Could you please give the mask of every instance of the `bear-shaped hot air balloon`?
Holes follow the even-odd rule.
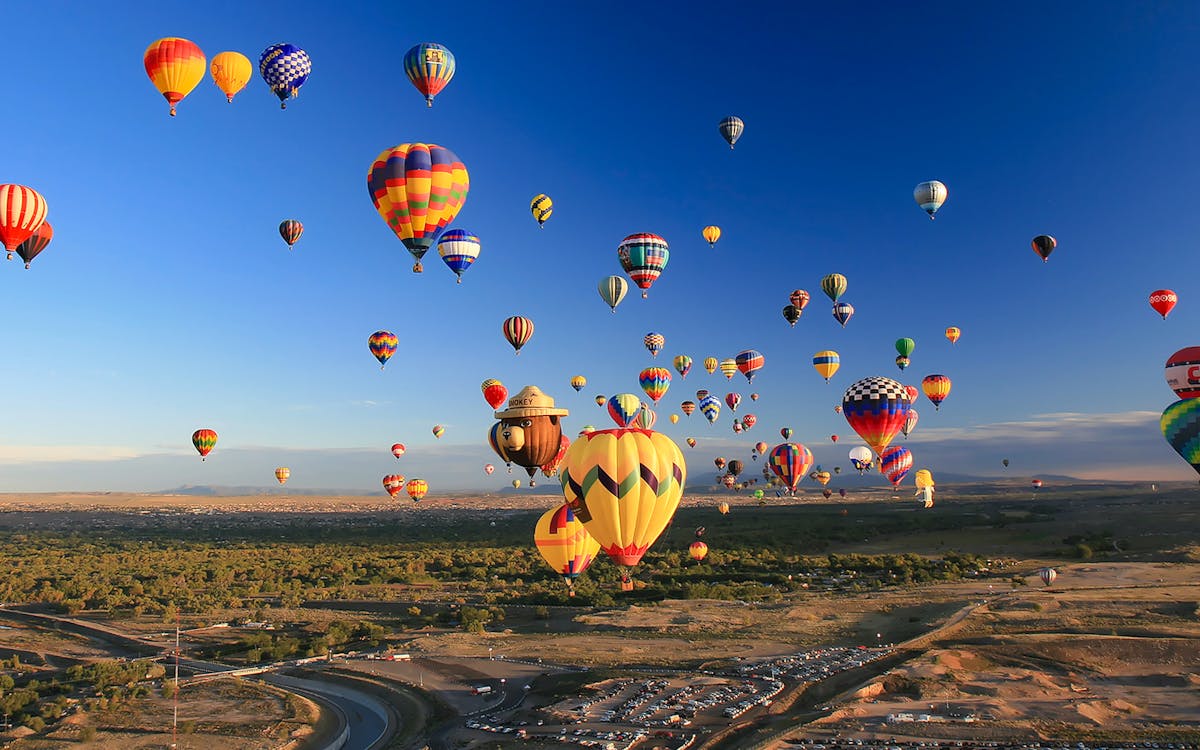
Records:
[[[528,385],[509,399],[507,409],[495,412],[495,417],[500,421],[491,429],[495,439],[493,447],[502,459],[525,468],[531,479],[530,485],[534,486],[533,477],[539,468],[552,462],[561,447],[562,441],[561,417],[568,416],[568,410],[555,407],[554,399],[543,393],[537,386]]]

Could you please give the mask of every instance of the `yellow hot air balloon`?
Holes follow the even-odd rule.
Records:
[[[231,103],[234,96],[244,88],[253,75],[254,67],[248,58],[240,53],[231,51],[227,51],[216,54],[211,62],[210,71],[215,84],[227,96],[227,101]]]
[[[285,484],[290,476],[290,469],[286,467],[278,467],[275,471],[275,476],[280,485]]]
[[[532,213],[540,228],[544,228],[544,223],[549,219],[553,212],[553,203],[550,197],[544,194],[539,194],[531,200],[530,208]]]
[[[587,529],[617,565],[635,566],[671,520],[681,499],[686,480],[686,463],[678,446],[665,435],[649,430],[629,428],[598,431],[582,434],[571,444],[560,470],[564,497]]]
[[[537,521],[534,532],[534,541],[541,555],[555,572],[562,576],[568,586],[572,588],[574,580],[590,566],[600,550],[600,545],[589,533],[568,505],[564,504],[546,511]]]
[[[946,338],[954,345],[961,336],[961,329],[957,327],[947,327],[945,334]]]
[[[718,504],[718,511],[723,515],[729,514],[730,506],[728,502],[722,502]]]
[[[721,229],[717,226],[711,225],[703,228],[702,233],[703,238],[713,247],[719,239],[721,235]]]
[[[831,474],[827,471],[821,471],[816,474],[816,481],[823,486],[827,485],[831,479]]]
[[[720,362],[719,366],[722,373],[727,379],[732,379],[733,375],[738,372],[738,367],[735,359],[725,359]]]
[[[829,350],[825,350],[816,353],[813,358],[813,365],[817,372],[828,382],[831,377],[835,374],[840,367],[840,358],[837,352]]]
[[[577,392],[586,386],[587,382],[586,376],[578,375],[571,378],[570,384]]]
[[[158,39],[148,47],[144,55],[144,67],[153,84],[169,103],[171,116],[175,116],[177,104],[191,92],[202,79],[206,70],[206,59],[200,48],[190,40],[174,37]]]
[[[680,418],[678,414],[671,414],[669,419],[672,424],[676,424],[679,422]]]
[[[714,357],[709,357],[704,360],[703,365],[706,371],[710,374],[714,373],[718,366],[718,360]]]

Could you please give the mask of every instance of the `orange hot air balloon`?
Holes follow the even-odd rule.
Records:
[[[961,336],[961,329],[955,326],[951,326],[946,328],[945,336],[950,342],[951,344],[955,344]]]
[[[404,489],[406,478],[402,475],[386,475],[382,480],[384,488],[393,499]]]
[[[204,460],[215,446],[218,436],[216,432],[210,429],[200,429],[193,432],[192,441],[194,446]]]
[[[417,478],[408,481],[404,488],[415,503],[424,498],[428,491],[428,485],[426,481],[422,479]]]
[[[280,485],[286,484],[286,483],[290,476],[290,469],[287,467],[279,467],[275,469],[275,476]]]
[[[0,242],[7,248],[9,260],[19,246],[27,240],[44,224],[48,210],[47,202],[37,191],[25,186],[13,184],[0,184]]]
[[[702,561],[707,554],[708,550],[708,546],[704,542],[697,540],[692,543],[689,547],[689,556],[698,562]]]
[[[210,67],[210,72],[215,84],[227,96],[227,101],[231,103],[234,96],[244,88],[253,75],[254,67],[247,57],[238,52],[226,51],[214,55]]]
[[[175,37],[168,37],[153,42],[147,49],[144,56],[144,65],[147,74],[154,85],[169,103],[171,116],[176,116],[176,105],[191,92],[203,78],[206,71],[206,57],[197,45],[189,40]]]

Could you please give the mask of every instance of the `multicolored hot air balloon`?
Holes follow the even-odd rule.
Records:
[[[1169,405],[1163,412],[1160,421],[1160,426],[1165,439],[1177,453],[1200,474],[1200,398],[1186,398]]]
[[[175,117],[177,104],[190,93],[203,78],[206,70],[206,57],[197,45],[189,40],[175,37],[166,37],[153,42],[147,49],[144,55],[144,65],[146,72],[153,84],[169,103],[169,114]]]
[[[810,294],[805,290],[801,289],[797,289],[790,293],[789,300],[790,304],[795,307],[796,307],[801,313],[810,301]]]
[[[950,393],[951,387],[951,380],[946,376],[939,374],[934,374],[925,377],[922,382],[922,388],[925,395],[935,406],[935,411],[939,409],[940,405]]]
[[[391,446],[391,451],[394,457],[398,459],[406,452],[406,447],[400,443],[396,443]]]
[[[756,415],[752,414],[745,414],[742,418],[742,422],[746,430],[751,429],[757,423],[757,419]]]
[[[1035,492],[1043,486],[1043,481],[1039,479],[1033,479],[1031,483],[1032,487]]]
[[[672,378],[671,373],[668,369],[660,367],[650,367],[642,370],[639,376],[639,384],[648,397],[656,404],[664,396],[668,389]]]
[[[913,193],[915,202],[934,220],[936,213],[948,198],[948,190],[945,184],[936,180],[919,183]]]
[[[641,408],[636,417],[632,426],[638,428],[648,430],[652,429],[656,423],[657,419],[657,414],[649,405],[643,402]]]
[[[907,437],[915,427],[917,425],[919,417],[917,410],[910,406],[902,430],[903,435]]]
[[[217,433],[210,429],[203,428],[195,431],[192,436],[192,442],[196,450],[202,456],[202,462],[215,446],[218,439]]]
[[[951,344],[955,344],[961,336],[961,329],[953,326],[947,328],[945,332],[945,337],[949,340]]]
[[[686,484],[686,463],[678,446],[663,434],[647,430],[617,429],[591,432],[578,438],[568,450],[561,473],[564,497],[588,531],[617,565],[636,566],[649,547],[662,533],[673,517]]]
[[[742,398],[737,392],[726,393],[725,402],[729,407],[732,412],[736,412],[738,406],[741,402]]]
[[[311,72],[311,60],[304,50],[290,43],[282,43],[269,46],[261,54],[259,62],[259,71],[261,76],[281,102],[281,109],[286,109],[287,100],[298,96],[300,87],[305,83]]]
[[[280,485],[285,485],[290,476],[290,469],[287,467],[277,467],[274,473],[277,480]]]
[[[1039,577],[1042,581],[1044,586],[1048,587],[1054,582],[1057,577],[1057,572],[1054,568],[1044,567],[1039,569],[1038,573]]]
[[[727,462],[724,457],[715,457],[714,460],[714,464],[718,470],[723,470],[726,466]]]
[[[784,443],[776,446],[770,452],[768,466],[779,478],[790,492],[795,493],[796,487],[806,474],[813,461],[812,452],[800,443]]]
[[[488,463],[484,467],[485,474],[490,476],[495,470],[495,465]]]
[[[279,226],[279,234],[291,250],[294,245],[301,237],[304,230],[303,224],[299,221],[294,219],[286,219]]]
[[[849,319],[853,316],[855,309],[851,304],[844,302],[838,302],[833,305],[832,312],[833,316],[841,325],[844,328]]]
[[[660,236],[648,233],[639,233],[627,236],[618,247],[618,257],[622,267],[636,286],[643,290],[642,297],[646,299],[650,286],[658,279],[668,262],[670,253],[667,242]]]
[[[544,194],[538,194],[531,200],[530,207],[531,212],[538,224],[540,228],[544,228],[544,224],[551,216],[553,212],[553,203],[550,197]]]
[[[849,459],[853,467],[862,475],[870,467],[874,457],[870,449],[863,446],[859,446],[849,450]]]
[[[591,565],[600,550],[600,545],[588,532],[569,505],[564,504],[548,510],[537,521],[534,532],[534,540],[540,554],[555,572],[562,576],[568,587],[573,587],[573,581]]]
[[[902,356],[898,356],[895,358],[895,362],[898,368],[902,371],[908,367],[911,363],[908,357]]]
[[[594,398],[595,403],[599,406],[604,406],[607,401],[607,397],[603,395],[597,394]]]
[[[813,357],[813,365],[817,372],[828,382],[833,375],[837,372],[840,367],[840,357],[837,352],[829,350],[824,350],[816,353]]]
[[[784,427],[780,429],[781,436],[785,441],[789,440],[794,433],[793,429],[789,427]]]
[[[801,314],[801,310],[793,305],[789,304],[782,308],[782,315],[792,328],[800,318]]]
[[[694,448],[697,444],[697,440],[691,437],[686,438],[686,442],[689,446],[690,447]]]
[[[913,458],[911,453],[908,449],[901,446],[891,446],[880,453],[880,472],[887,477],[894,487],[898,487],[913,466]]]
[[[845,293],[848,287],[848,280],[844,275],[837,273],[826,275],[821,281],[821,287],[823,292],[829,297],[832,302],[836,303],[840,297]]]
[[[731,150],[744,131],[744,123],[742,119],[736,116],[727,116],[719,122],[718,129],[721,135],[729,145]]]
[[[416,45],[407,51],[403,59],[403,67],[410,81],[419,92],[425,96],[427,107],[432,107],[434,97],[448,84],[455,74],[456,64],[454,56],[447,48],[440,44],[427,42]]]
[[[1166,382],[1178,397],[1182,399],[1200,398],[1200,346],[1192,346],[1177,351],[1169,357],[1165,365],[1165,374]]]
[[[428,483],[422,479],[416,478],[408,481],[405,485],[405,490],[414,502],[418,502],[426,496],[429,488]]]
[[[1042,258],[1044,262],[1048,262],[1048,259],[1052,252],[1056,249],[1057,243],[1054,237],[1047,235],[1041,235],[1034,237],[1031,243],[1032,249]]]
[[[560,439],[560,445],[559,449],[552,459],[545,463],[540,467],[542,472],[545,477],[550,478],[557,476],[559,467],[570,445],[570,439],[563,434]]]
[[[696,540],[689,545],[688,553],[693,560],[700,562],[704,559],[708,551],[708,546],[702,541]]]
[[[534,325],[531,319],[521,316],[513,316],[503,320],[502,331],[505,338],[514,349],[515,353],[519,354],[520,350],[530,339],[534,331]]]
[[[231,51],[224,51],[214,56],[210,65],[210,72],[214,82],[226,96],[227,102],[232,103],[233,97],[245,87],[253,74],[253,66],[250,60],[243,54]]]
[[[705,418],[711,423],[715,423],[719,416],[721,407],[721,401],[714,396],[708,395],[698,401],[698,406]]]
[[[506,402],[508,395],[508,390],[498,379],[490,378],[483,381],[481,385],[481,389],[486,402],[494,409],[498,409]]]
[[[686,416],[690,417],[696,408],[696,403],[690,400],[686,400],[681,403],[680,407]]]
[[[620,393],[608,399],[608,413],[618,427],[627,428],[633,424],[642,408],[642,402],[637,396],[631,393]]]
[[[37,191],[22,185],[10,184],[0,184],[0,241],[7,249],[9,259],[18,246],[30,239],[37,230],[44,224],[48,210],[47,202]]]
[[[465,202],[469,191],[469,176],[465,166],[450,150],[434,144],[406,143],[380,152],[369,169],[367,180],[368,192],[378,213],[415,259],[413,272],[422,273],[421,259],[440,233],[455,219]]]
[[[456,282],[461,284],[463,274],[477,259],[481,248],[481,244],[478,237],[466,230],[460,229],[451,229],[444,232],[439,239],[437,247],[439,255],[448,268],[456,274]]]
[[[628,284],[623,277],[613,275],[606,277],[599,282],[598,289],[599,293],[602,298],[610,307],[612,312],[615,314],[617,306],[623,299],[627,293],[628,289]]]
[[[722,501],[717,506],[718,510],[723,516],[729,514],[730,506],[728,502]]]
[[[381,363],[381,371],[386,366],[386,362],[394,355],[398,347],[398,337],[390,331],[383,330],[372,333],[368,340],[368,345],[372,355]]]
[[[759,370],[763,367],[764,361],[763,355],[756,350],[748,349],[737,354],[735,358],[735,363],[737,368],[746,378],[748,382],[752,383],[755,376]]]
[[[25,240],[16,247],[15,251],[25,263],[25,268],[29,270],[32,260],[36,257],[49,245],[53,238],[53,230],[51,224],[47,221],[43,221],[41,225]]]
[[[691,357],[687,355],[677,355],[673,361],[673,365],[678,373],[685,379],[692,367],[693,361]]]
[[[908,385],[904,385],[904,390],[908,397],[910,405],[915,404],[922,392],[914,386]]]
[[[901,384],[889,378],[875,376],[862,379],[852,384],[844,393],[842,405],[844,417],[855,432],[877,453],[882,452],[904,425],[910,405],[907,393]]]
[[[445,427],[440,424],[435,424],[431,429],[432,433],[436,439],[440,439],[445,432]]]
[[[662,334],[652,332],[646,334],[643,339],[644,346],[651,354],[654,358],[665,347],[665,338]]]
[[[1161,289],[1152,292],[1149,298],[1149,305],[1165,320],[1169,314],[1178,302],[1178,297],[1174,291],[1166,289]]]
[[[406,479],[403,475],[386,475],[382,481],[384,487],[390,497],[394,498],[403,490]]]
[[[571,378],[570,383],[571,387],[578,392],[582,390],[587,385],[587,380],[583,375],[578,375]]]
[[[715,372],[719,364],[718,360],[714,357],[706,357],[703,362],[703,366],[707,373],[712,374]]]
[[[765,455],[770,448],[770,445],[764,441],[758,441],[754,447],[754,452],[751,457],[755,459],[760,455]]]
[[[710,244],[710,247],[715,247],[715,243],[718,241],[721,235],[721,229],[717,226],[711,225],[703,228],[702,233],[703,238]]]

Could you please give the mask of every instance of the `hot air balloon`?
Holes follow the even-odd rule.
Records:
[[[304,229],[303,225],[300,221],[292,219],[286,219],[279,226],[279,233],[289,248],[290,250],[302,236]]]
[[[832,312],[833,316],[841,325],[844,328],[849,319],[853,316],[855,309],[851,304],[843,302],[838,302],[833,305]]]
[[[642,406],[640,399],[636,395],[629,393],[620,393],[608,399],[608,411],[610,416],[619,427],[630,427],[634,422]]]
[[[1043,481],[1039,479],[1033,479],[1031,483],[1033,490],[1035,491],[1039,489],[1043,486]]]
[[[730,474],[726,474],[719,478],[721,482],[727,489],[733,489],[736,484],[736,477]]]
[[[405,486],[405,490],[414,502],[418,502],[425,497],[428,491],[428,483],[422,479],[416,478],[408,481]]]
[[[13,184],[0,184],[0,242],[7,248],[9,260],[21,244],[29,240],[44,223],[48,212],[48,207],[44,198],[36,191],[25,186]]]
[[[916,472],[914,480],[915,486],[919,489],[923,489],[927,487],[934,487],[934,482],[930,470],[926,469],[921,469]]]
[[[921,393],[919,389],[914,386],[906,385],[904,387],[905,392],[908,397],[910,405],[915,404]]]
[[[652,332],[645,335],[643,341],[645,347],[655,358],[665,345],[665,338],[662,334]]]
[[[507,388],[498,379],[490,378],[483,381],[481,385],[481,389],[486,402],[494,409],[498,409],[507,400],[508,394]]]
[[[544,224],[551,216],[553,212],[553,203],[550,197],[544,194],[538,194],[531,200],[530,207],[531,212],[538,224],[540,228],[544,228]]]
[[[398,459],[406,452],[406,447],[400,443],[392,444],[391,451],[394,457]]]
[[[303,49],[289,43],[273,44],[264,50],[260,57],[259,68],[261,76],[281,102],[281,109],[286,109],[287,100],[298,96],[299,89],[306,81],[311,72],[311,61],[308,55]]]
[[[798,483],[806,474],[813,461],[812,453],[803,444],[791,443],[785,443],[775,446],[771,451],[768,465],[784,484],[790,492],[794,494]]]
[[[719,503],[717,507],[719,512],[723,515],[727,515],[729,513],[730,507],[729,503],[724,501]]]
[[[570,383],[571,387],[578,392],[582,390],[586,386],[587,382],[586,378],[580,374],[571,378]]]
[[[822,494],[825,499],[829,499],[832,495],[832,490],[831,490],[827,488],[822,490]]]
[[[643,402],[641,408],[636,417],[632,426],[640,429],[649,430],[653,428],[657,420],[657,414],[649,406]]]
[[[1040,235],[1032,239],[1031,245],[1034,251],[1042,258],[1044,262],[1048,262],[1049,255],[1056,249],[1057,244],[1056,239],[1048,235]]]
[[[742,423],[747,430],[751,429],[757,422],[757,417],[753,414],[747,414],[742,417]]]
[[[759,394],[756,392],[750,394],[750,399],[753,401],[757,401],[759,398]]]
[[[466,200],[469,190],[469,176],[465,166],[449,149],[433,144],[405,143],[381,152],[371,165],[367,179],[368,192],[378,213],[416,261],[413,267],[415,273],[423,272],[421,259],[440,233],[455,219]]]
[[[290,469],[287,467],[277,467],[274,473],[277,480],[280,485],[285,485],[290,476]]]
[[[719,415],[721,407],[719,399],[714,396],[709,395],[704,397],[699,401],[698,406],[705,418],[711,423],[715,423]]]
[[[517,479],[513,479],[511,482],[511,486],[515,489],[519,489],[522,484],[521,480]],[[531,484],[532,486],[532,481]]]
[[[1169,357],[1165,365],[1165,374],[1166,382],[1178,397],[1182,399],[1200,398],[1200,346],[1192,346],[1177,351]]]
[[[41,253],[49,244],[53,238],[53,229],[48,221],[43,221],[41,225],[26,239],[17,246],[15,251],[25,263],[25,268],[29,269],[33,259]]]
[[[950,393],[951,387],[951,380],[946,376],[939,374],[933,374],[925,377],[922,382],[923,391],[926,396],[935,406],[935,411],[939,409],[940,405]]]
[[[369,337],[368,344],[371,352],[381,364],[381,370],[385,367],[386,363],[396,351],[398,346],[398,337],[389,331],[381,330],[374,333]]]
[[[455,74],[456,65],[454,55],[447,48],[440,44],[427,42],[416,45],[407,51],[403,59],[403,67],[410,81],[419,92],[424,95],[428,107],[432,107],[434,97],[448,84]]]
[[[744,463],[740,460],[735,459],[728,461],[727,468],[729,474],[736,477],[741,475],[744,469]]]
[[[707,389],[696,389],[695,396],[698,401],[703,399],[710,395],[710,391]]]
[[[1175,402],[1165,409],[1160,420],[1160,425],[1163,435],[1174,450],[1200,474],[1200,398],[1187,398]]]
[[[190,93],[203,78],[206,70],[206,59],[204,54],[196,44],[186,39],[174,37],[166,37],[153,42],[147,49],[144,56],[144,65],[146,72],[153,84],[169,103],[171,116],[175,116],[177,104]]]
[[[713,374],[716,370],[718,366],[718,360],[714,357],[708,357],[703,361],[703,365],[705,369],[709,374]]]
[[[673,361],[673,365],[678,373],[683,377],[686,378],[692,367],[693,361],[691,357],[687,355],[677,355]]]
[[[680,408],[685,415],[690,417],[695,410],[696,406],[695,402],[688,400],[681,402]]]
[[[789,427],[784,427],[780,429],[780,433],[782,437],[785,441],[790,439],[793,434],[793,429]]]
[[[724,457],[716,457],[713,462],[718,470],[723,470],[726,466],[727,462]]]
[[[540,467],[542,472],[545,477],[550,478],[556,476],[560,465],[570,445],[570,440],[563,434],[560,440],[560,447],[552,459]]]
[[[456,274],[456,283],[461,283],[463,273],[476,261],[480,251],[481,245],[478,237],[463,229],[449,229],[442,234],[437,245],[439,255],[448,268]]]
[[[519,354],[520,350],[530,339],[534,331],[533,321],[528,318],[520,316],[514,316],[505,319],[502,325],[502,331],[505,338],[514,349],[515,353]]]
[[[825,294],[829,297],[832,302],[836,303],[840,297],[845,293],[848,287],[848,280],[844,275],[837,273],[826,275],[821,281],[821,287]]]
[[[592,425],[584,425],[581,429],[579,433],[577,433],[581,435],[595,430],[595,427]]]
[[[909,358],[902,356],[898,356],[895,358],[895,362],[898,368],[902,371],[908,367],[911,363]]]
[[[782,308],[782,314],[786,321],[793,327],[799,319],[801,314],[800,309],[793,305],[790,304]]]
[[[572,587],[574,580],[590,566],[600,550],[600,545],[588,532],[569,505],[564,504],[548,510],[537,521],[534,532],[534,541],[541,555],[555,572],[562,576],[568,587]]]
[[[748,349],[737,354],[735,358],[735,363],[737,368],[746,378],[748,382],[752,383],[755,376],[759,370],[763,367],[764,361],[763,355],[756,350]]]
[[[913,195],[917,204],[928,213],[931,219],[935,218],[935,214],[948,198],[948,189],[942,182],[934,180],[920,183],[915,187]]]
[[[892,446],[880,452],[880,472],[885,475],[894,487],[898,487],[913,466],[913,458],[911,453],[908,449],[901,446]]]
[[[650,367],[642,370],[639,376],[639,384],[648,397],[656,404],[664,396],[668,389],[672,378],[671,373],[668,369],[660,367]]]
[[[210,429],[197,429],[192,436],[192,442],[196,450],[202,456],[202,462],[215,446],[218,436],[216,432]]]
[[[697,445],[697,441],[693,438],[689,437],[685,440],[689,447],[693,448]]]
[[[495,470],[495,466],[489,463],[484,466],[485,475],[486,474],[490,476]]]
[[[799,310],[797,314],[801,313],[810,301],[810,294],[805,290],[801,289],[797,289],[790,293],[789,300],[790,304]]]
[[[1009,459],[1006,458],[1002,460],[1002,465],[1006,468],[1008,468],[1010,463]]]
[[[1165,289],[1162,289],[1152,292],[1149,298],[1149,303],[1151,307],[1165,319],[1177,303],[1178,299],[1176,293],[1171,290]]]
[[[832,434],[830,437],[832,443],[836,443],[840,437],[836,434]]]
[[[599,406],[604,406],[607,402],[607,396],[597,394],[594,398],[595,403]]]
[[[394,499],[403,489],[406,478],[402,475],[388,475],[383,478],[383,486],[390,496]]]
[[[735,434],[740,434],[744,429],[741,421],[735,418],[732,423],[731,428]]]
[[[725,402],[729,407],[731,411],[735,412],[742,399],[739,393],[728,393],[725,397]]]
[[[845,498],[847,494],[847,490],[843,488],[838,490],[838,492],[841,498]],[[844,510],[842,514],[845,514]]]
[[[957,327],[947,327],[945,334],[945,337],[949,340],[951,344],[955,344],[961,336],[961,329]]]
[[[669,420],[673,425],[679,422],[680,418],[678,414],[670,414]]]
[[[628,290],[628,282],[623,278],[615,275],[606,277],[599,282],[598,289],[601,297],[610,307],[612,312],[615,314],[617,306],[625,296]]]
[[[214,56],[211,62],[210,71],[214,82],[226,96],[227,102],[231,103],[235,95],[245,87],[253,74],[253,66],[250,60],[243,54],[231,51],[224,51]]]
[[[722,373],[729,381],[733,376],[738,370],[736,359],[725,359],[720,362],[719,366]]]
[[[744,130],[744,123],[742,119],[736,116],[728,116],[719,122],[718,129],[721,135],[733,150],[735,144],[742,134]]]
[[[689,556],[694,560],[701,562],[707,554],[708,550],[708,546],[703,542],[698,540],[691,543],[689,547]]]
[[[850,450],[849,457],[853,467],[862,475],[870,466],[873,459],[873,455],[870,449],[861,445]]]
[[[556,407],[553,398],[543,393],[537,386],[529,385],[510,398],[506,409],[494,413],[498,421],[489,432],[489,445],[504,459],[525,468],[531,480],[529,486],[535,486],[533,479],[538,469],[552,462],[562,446],[561,419],[569,414],[566,409]]]
[[[813,365],[817,372],[828,382],[840,367],[840,358],[837,352],[829,350],[817,352],[813,357]]]
[[[827,471],[822,471],[817,473],[815,480],[823,486],[827,485],[829,481],[831,481],[832,477],[831,473]]]
[[[1057,573],[1055,569],[1048,567],[1039,568],[1038,574],[1043,583],[1043,585],[1047,587],[1051,585],[1057,577]]]
[[[617,252],[622,267],[636,286],[643,290],[642,297],[646,298],[650,287],[659,277],[667,264],[670,255],[667,242],[660,236],[648,233],[640,233],[627,236],[620,244]]]
[[[715,247],[715,243],[718,241],[721,235],[721,229],[717,226],[711,225],[703,228],[702,233],[703,238],[710,244],[710,247]]]
[[[754,454],[752,454],[755,459],[760,455],[765,455],[770,448],[769,444],[764,441],[759,441],[754,447]]]
[[[906,416],[904,425],[902,428],[902,433],[906,438],[917,425],[919,417],[917,410],[910,406]]]
[[[686,484],[686,464],[678,446],[662,433],[633,429],[617,429],[592,432],[576,440],[568,451],[562,471],[562,486],[565,499],[591,534],[617,565],[635,566],[672,519]]]
[[[901,357],[908,358],[915,349],[915,341],[910,338],[900,338],[895,343],[895,349]]]
[[[850,426],[877,454],[883,451],[903,426],[910,406],[907,394],[902,385],[892,379],[876,376],[866,378],[853,383],[843,395],[843,414]]]

